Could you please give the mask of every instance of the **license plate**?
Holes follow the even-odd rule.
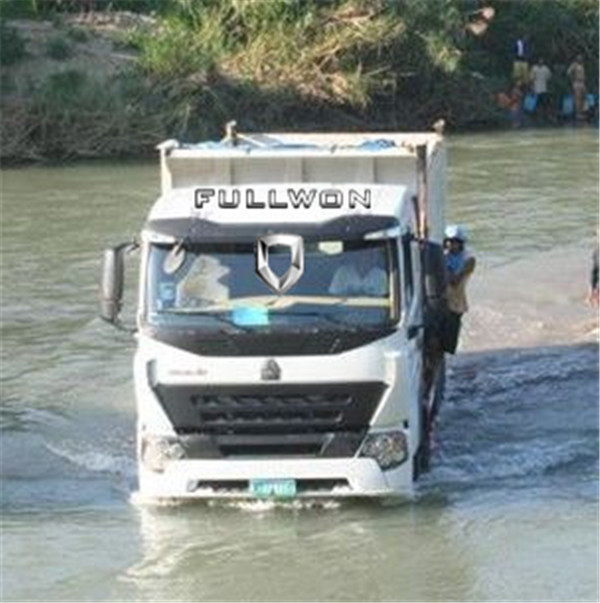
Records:
[[[290,498],[295,497],[297,492],[296,487],[296,481],[293,479],[255,479],[250,481],[250,493],[254,496],[260,498]]]

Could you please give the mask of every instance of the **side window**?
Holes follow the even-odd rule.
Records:
[[[413,237],[411,233],[408,233],[402,237],[402,251],[404,280],[404,287],[407,307],[411,307],[410,306],[414,292],[414,278],[411,248],[411,241]]]

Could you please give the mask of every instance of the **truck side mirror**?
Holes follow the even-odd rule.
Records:
[[[100,294],[100,317],[104,320],[116,326],[119,324],[118,320],[122,305],[122,300],[124,284],[124,256],[126,252],[137,247],[137,242],[121,244],[115,247],[106,249],[103,256],[101,273]]]

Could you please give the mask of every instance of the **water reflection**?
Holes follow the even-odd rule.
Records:
[[[201,505],[166,508],[139,508],[143,558],[125,572],[123,579],[136,585],[142,598],[157,599],[218,600],[464,600],[468,598],[473,581],[472,567],[451,524],[444,518],[444,504],[438,499],[386,508],[376,504],[346,503],[329,508],[277,508],[264,511],[260,505],[243,509]]]

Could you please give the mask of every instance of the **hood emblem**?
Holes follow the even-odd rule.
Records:
[[[261,369],[261,379],[265,381],[273,381],[280,380],[281,376],[281,369],[277,362],[273,359],[268,359],[264,364]]]
[[[282,294],[289,290],[300,278],[304,270],[304,247],[302,237],[296,235],[286,234],[273,234],[263,236],[258,239],[256,245],[256,273],[275,293]],[[269,265],[269,249],[276,246],[281,247],[286,247],[290,249],[291,261],[290,266],[283,276],[279,277],[275,274]]]

